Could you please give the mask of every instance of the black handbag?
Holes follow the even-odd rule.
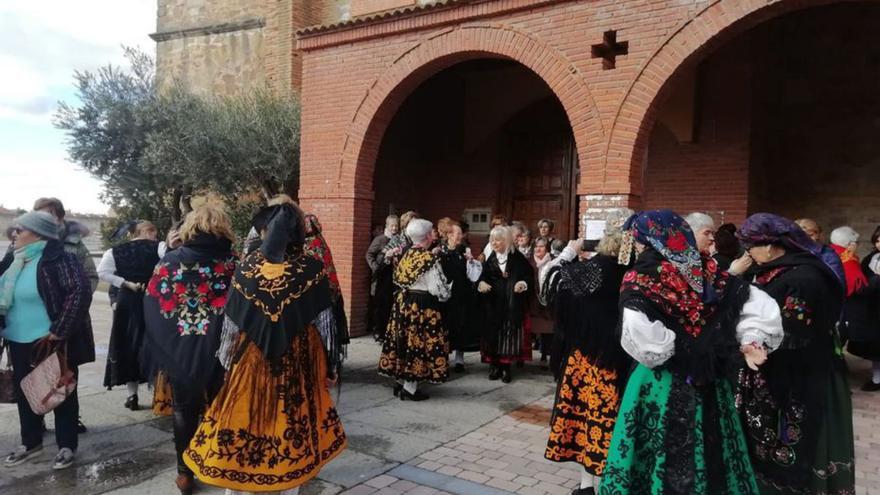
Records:
[[[0,403],[16,403],[16,398],[11,355],[8,344],[5,340],[0,339]],[[5,365],[2,363],[4,351],[6,355],[6,361]]]

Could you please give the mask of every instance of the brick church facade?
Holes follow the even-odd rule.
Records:
[[[250,48],[259,47],[259,58],[226,53],[244,66],[258,58],[261,68],[228,71],[253,74],[252,81],[299,93],[303,104],[300,203],[322,219],[346,293],[354,331],[363,331],[370,274],[363,258],[372,230],[389,213],[415,209],[430,219],[465,216],[476,223],[475,242],[481,242],[481,215],[499,213],[531,223],[539,217],[554,218],[560,237],[577,237],[585,219],[600,219],[610,207],[669,207],[683,213],[704,210],[721,222],[741,222],[750,212],[771,210],[791,217],[814,216],[827,230],[850,223],[867,238],[880,219],[880,195],[873,191],[880,178],[880,95],[875,89],[880,71],[880,38],[871,35],[880,20],[880,2],[813,0],[438,0],[342,0],[321,2],[280,0],[248,3],[265,9],[252,16]],[[198,71],[181,61],[180,39],[200,47],[193,36],[216,37],[205,49],[222,46],[222,37],[237,33],[204,26],[189,38],[162,28],[162,4],[213,3],[182,0],[160,0],[159,67],[176,74]],[[207,84],[224,84],[221,67]]]

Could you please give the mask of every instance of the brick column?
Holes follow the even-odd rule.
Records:
[[[370,242],[371,214],[374,200],[371,195],[363,197],[341,196],[304,197],[301,193],[300,203],[305,212],[316,214],[322,224],[324,236],[331,250],[341,285],[351,336],[358,336],[366,333],[367,325],[367,306],[369,298],[370,270],[365,261],[365,255]]]
[[[588,194],[579,196],[579,213],[580,217],[579,228],[579,234],[583,236],[584,220],[606,220],[608,216],[611,212],[620,208],[628,208],[638,211],[641,207],[641,197],[633,194]]]

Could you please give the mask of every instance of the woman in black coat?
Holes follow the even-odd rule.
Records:
[[[478,286],[486,312],[482,349],[483,360],[491,365],[489,380],[501,379],[505,384],[512,380],[510,363],[531,360],[531,335],[527,324],[530,292],[535,282],[533,270],[527,260],[514,246],[510,227],[499,226],[492,229],[489,236],[492,252],[483,264],[483,269]]]

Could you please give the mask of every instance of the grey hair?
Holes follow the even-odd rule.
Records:
[[[389,223],[393,222],[394,224],[399,226],[400,220],[398,216],[393,214],[392,214],[387,216],[385,220],[385,223],[386,227]]]
[[[711,216],[701,212],[692,212],[685,217],[685,220],[688,224],[693,232],[696,232],[705,228],[714,228],[715,222]]]
[[[490,231],[489,238],[490,242],[495,239],[502,239],[506,241],[508,251],[514,249],[513,241],[512,228],[504,226],[496,226]]]
[[[433,225],[430,221],[424,219],[414,218],[408,224],[406,228],[406,235],[411,239],[414,244],[419,244],[425,241],[432,231]]]
[[[847,247],[852,243],[857,243],[861,235],[852,228],[848,226],[843,226],[835,229],[831,232],[830,237],[831,243],[841,247]]]

